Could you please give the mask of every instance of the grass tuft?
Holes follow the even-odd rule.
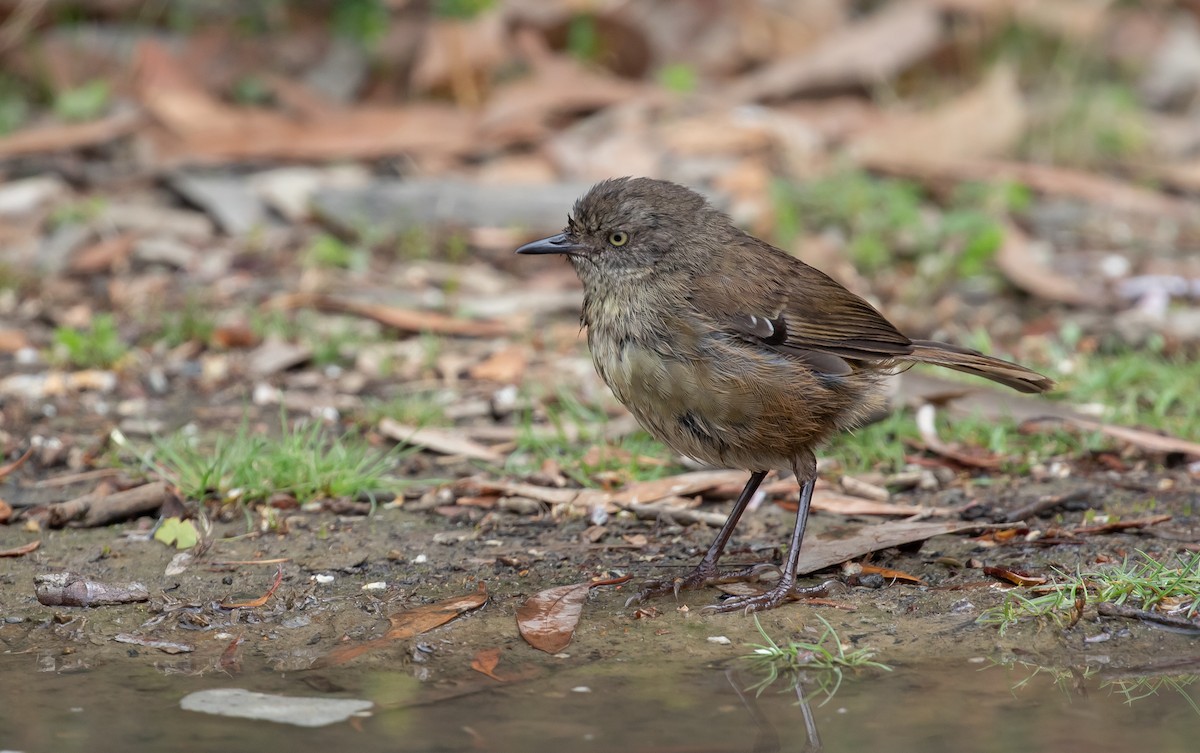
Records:
[[[401,454],[413,450],[380,451],[356,433],[336,436],[318,421],[308,421],[289,428],[284,419],[279,437],[270,437],[252,431],[245,421],[233,434],[220,435],[204,444],[188,432],[181,432],[156,442],[151,465],[187,498],[200,500],[214,498],[246,505],[264,501],[276,493],[290,494],[301,504],[312,500],[365,497],[373,501],[377,493],[398,489],[401,480],[387,475]]]
[[[1038,587],[1029,591],[1015,589],[1008,591],[1002,604],[984,611],[977,620],[978,624],[997,625],[1002,635],[1010,627],[1028,619],[1049,618],[1061,627],[1070,623],[1082,609],[1099,603],[1132,604],[1143,610],[1166,608],[1192,619],[1200,609],[1200,553],[1178,558],[1175,564],[1161,562],[1140,551],[1136,558],[1088,572],[1078,571],[1073,575],[1058,571],[1061,582]]]
[[[795,676],[802,672],[812,671],[816,673],[819,692],[826,696],[824,703],[834,696],[841,685],[845,670],[870,668],[885,671],[893,671],[890,666],[874,660],[875,652],[870,649],[849,650],[829,622],[818,615],[825,628],[816,642],[790,641],[785,645],[780,645],[767,634],[755,615],[755,625],[766,644],[752,644],[753,653],[745,657],[757,669],[765,673],[765,678],[751,687],[760,693],[784,675]]]

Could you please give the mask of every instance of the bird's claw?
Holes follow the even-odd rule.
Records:
[[[687,575],[670,581],[647,581],[637,593],[626,600],[626,607],[643,602],[648,599],[672,593],[678,599],[680,592],[716,584],[756,580],[765,572],[779,570],[774,564],[758,564],[723,573],[717,570],[715,565],[706,566],[703,562]]]
[[[835,581],[827,581],[815,586],[798,587],[793,584],[780,584],[761,594],[731,598],[719,603],[702,607],[702,612],[711,614],[736,612],[740,611],[745,614],[772,609],[788,601],[803,598],[826,595]]]

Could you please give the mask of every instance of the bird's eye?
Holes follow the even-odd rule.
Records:
[[[608,242],[615,247],[620,247],[625,245],[629,239],[628,233],[619,230],[611,233],[608,238]]]

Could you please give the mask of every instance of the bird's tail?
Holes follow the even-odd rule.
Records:
[[[971,349],[941,342],[925,340],[913,340],[913,352],[896,360],[932,364],[983,377],[1007,386],[1024,393],[1043,393],[1055,386],[1053,380],[1020,365],[986,355]]]

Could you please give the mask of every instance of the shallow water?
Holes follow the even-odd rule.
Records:
[[[978,660],[848,674],[832,698],[820,692],[820,674],[807,678],[808,704],[799,703],[796,691],[782,680],[759,694],[738,691],[761,678],[740,659],[699,667],[676,662],[659,667],[617,659],[568,659],[560,669],[504,684],[472,674],[455,681],[414,679],[412,667],[395,671],[341,669],[328,672],[247,671],[233,678],[218,672],[190,676],[188,661],[169,658],[152,667],[138,662],[114,662],[82,671],[70,671],[70,658],[30,653],[0,657],[0,750],[25,751],[315,751],[773,751],[814,750],[814,736],[825,751],[1090,751],[1195,751],[1200,734],[1200,684],[1159,687],[1157,693],[1128,703],[1127,697],[1150,691],[1145,681],[1123,695],[1118,684],[1136,682],[1138,674],[1101,671],[1054,672],[1029,665],[999,666]],[[376,703],[369,715],[314,729],[181,710],[180,699],[195,690],[230,686],[286,695],[361,698]],[[1196,670],[1196,658],[1172,664]],[[1188,684],[1196,676],[1175,674]]]

